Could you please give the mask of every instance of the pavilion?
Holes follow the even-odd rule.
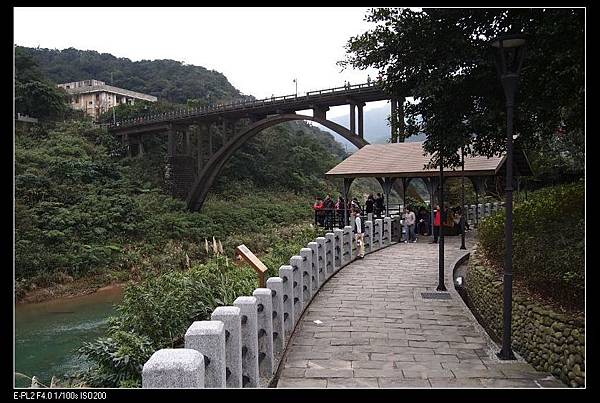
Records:
[[[382,186],[386,202],[386,216],[389,216],[389,196],[392,187],[397,180],[401,180],[404,204],[406,197],[406,189],[412,179],[421,179],[426,184],[432,205],[439,186],[439,167],[425,168],[432,156],[425,153],[422,142],[405,142],[403,143],[375,144],[366,145],[327,172],[326,176],[332,178],[343,178],[343,193],[345,200],[348,200],[348,194],[353,180],[360,177],[374,177]],[[477,197],[483,188],[485,177],[494,176],[504,176],[506,161],[505,155],[488,158],[484,156],[464,156],[464,171],[460,168],[444,169],[444,179],[464,176],[472,181]],[[515,178],[533,175],[526,153],[515,143],[513,174]]]

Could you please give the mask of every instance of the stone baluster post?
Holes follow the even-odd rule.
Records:
[[[193,349],[180,349],[163,349],[156,351],[144,365],[142,372],[142,388],[204,388],[205,372],[205,367],[204,356],[199,352]]]
[[[365,222],[365,232],[364,236],[365,244],[365,254],[372,252],[373,248],[373,222],[369,220]]]
[[[257,317],[257,301],[255,297],[241,296],[234,301],[234,305],[240,309],[241,316],[242,342],[242,383],[243,387],[249,387],[254,388],[258,387],[259,383],[258,356]]]
[[[391,229],[392,221],[390,217],[385,217],[384,220],[385,245],[388,246],[391,244]]]
[[[338,228],[334,229],[334,239],[335,237],[334,246],[334,273],[338,271],[342,267],[343,263],[343,230]]]
[[[283,322],[286,335],[291,335],[295,325],[294,314],[294,278],[292,265],[282,265],[279,270],[279,276],[282,280],[283,292]]]
[[[312,290],[312,295],[315,295],[318,291],[320,287],[320,283],[319,274],[320,268],[319,253],[318,248],[319,246],[317,242],[309,242],[307,246],[312,251],[311,260],[311,268],[312,276],[311,274]]]
[[[290,260],[290,264],[293,270],[293,281],[294,299],[293,298],[294,305],[294,325],[296,324],[300,317],[303,311],[305,305],[303,287],[304,282],[302,275],[302,271],[304,264],[302,256],[293,256]],[[308,301],[305,302],[308,304]]]
[[[318,245],[318,260],[319,264],[318,275],[319,288],[321,287],[326,279],[326,268],[327,264],[326,253],[326,237],[316,237],[316,241]]]
[[[283,288],[283,279],[279,277],[270,277],[266,283],[267,287],[272,291],[272,308],[273,312],[272,316],[273,336],[273,350],[275,357],[282,353],[285,345],[285,331],[284,320],[283,297],[284,293]]]
[[[301,268],[301,272],[303,299],[303,308],[306,308],[312,298],[312,258],[312,250],[309,248],[302,248],[300,251],[300,255],[303,260]]]
[[[225,340],[225,330],[223,322],[219,321],[195,321],[188,329],[185,335],[185,348],[197,350],[204,356],[205,370],[205,386],[213,388],[226,388],[226,363]]]
[[[381,219],[376,219],[375,222],[375,226],[376,234],[374,235],[377,242],[377,249],[379,249],[384,246],[383,245],[383,220]]]
[[[272,316],[273,312],[272,305],[272,291],[268,288],[258,288],[254,290],[253,295],[257,300],[257,325],[259,373],[261,377],[271,378],[273,374],[273,323]]]
[[[335,234],[331,232],[327,233],[326,234],[325,253],[326,267],[326,279],[328,279],[334,272],[335,236]]]
[[[211,315],[211,320],[223,322],[225,330],[226,369],[226,388],[242,388],[242,362],[241,351],[242,347],[241,332],[241,315],[239,307],[229,306],[222,306],[216,308]]]
[[[352,261],[352,226],[345,226],[343,230],[343,249],[342,247],[343,253],[343,263],[344,265]]]

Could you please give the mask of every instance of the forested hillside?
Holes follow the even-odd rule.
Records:
[[[221,102],[243,97],[236,88],[235,89],[223,74],[200,66],[188,65],[172,60],[145,60],[134,62],[126,58],[118,58],[110,54],[87,50],[79,50],[72,48],[62,50],[19,47],[26,55],[31,57],[40,67],[41,71],[53,82],[60,83],[92,79],[97,79],[118,87],[153,95],[164,101],[183,104],[192,99],[200,99],[209,102]]]
[[[16,52],[17,70],[22,96],[16,101],[20,105],[34,105],[45,102],[38,93],[27,89],[40,88],[51,96],[57,113],[39,115],[43,124],[31,126],[17,126],[15,138],[15,269],[18,296],[22,297],[32,290],[73,282],[79,278],[98,279],[88,284],[102,284],[180,268],[188,260],[203,261],[206,257],[199,245],[213,236],[221,240],[227,254],[242,242],[260,254],[267,252],[275,241],[283,239],[279,231],[288,225],[309,223],[312,216],[310,206],[314,196],[334,189],[333,184],[324,180],[324,173],[346,156],[344,150],[332,135],[304,122],[292,122],[267,129],[248,141],[225,166],[201,213],[188,212],[184,202],[171,197],[163,190],[165,141],[157,137],[143,158],[127,158],[122,145],[103,128],[95,127],[85,118],[64,113],[60,103],[64,101],[52,86],[54,82],[94,78],[105,80],[104,72],[111,70],[110,64],[122,67],[123,81],[114,84],[147,93],[149,87],[167,89],[165,93],[175,101],[183,100],[177,88],[197,89],[197,93],[188,92],[190,97],[204,96],[208,93],[218,93],[223,97],[233,97],[238,93],[223,76],[196,66],[184,66],[172,61],[158,61],[135,63],[109,55],[73,50],[57,51],[17,48]],[[133,88],[126,79],[134,82],[139,78],[143,83]],[[179,106],[171,102],[168,107]]]

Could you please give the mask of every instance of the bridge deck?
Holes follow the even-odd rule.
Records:
[[[356,387],[360,388],[447,387],[566,387],[560,381],[548,374],[539,372],[523,361],[499,361],[494,354],[500,349],[486,334],[454,289],[451,270],[456,260],[468,251],[458,249],[460,237],[446,237],[446,285],[452,299],[446,300],[423,299],[421,292],[435,292],[437,284],[438,244],[429,244],[430,238],[425,238],[414,244],[397,244],[372,254],[345,267],[325,284],[307,309],[293,336],[284,359],[277,387],[324,388]]]
[[[289,95],[256,100],[242,100],[229,103],[193,109],[188,109],[156,115],[151,115],[133,119],[121,121],[114,124],[107,124],[110,131],[117,135],[166,130],[164,125],[173,124],[185,125],[205,121],[209,121],[218,118],[234,119],[245,118],[252,116],[264,116],[272,114],[278,114],[310,109],[344,105],[352,102],[360,103],[384,100],[391,98],[376,83],[372,82],[364,84],[308,92],[304,95]]]

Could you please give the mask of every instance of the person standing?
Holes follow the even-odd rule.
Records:
[[[341,230],[344,226],[344,216],[345,202],[344,198],[340,195],[336,204],[335,205],[336,213],[338,221],[338,226]]]
[[[405,243],[412,242],[416,242],[416,238],[414,228],[415,230],[415,224],[416,218],[413,210],[411,207],[407,207],[407,212],[405,216],[406,237],[405,242]]]
[[[355,208],[351,211],[354,218],[354,231],[357,248],[357,257],[363,259],[365,254],[364,247],[364,224],[361,218],[360,213],[360,209]]]
[[[372,220],[372,216],[374,211],[374,199],[373,194],[369,194],[365,202],[365,211],[367,218],[367,220]]]
[[[321,197],[316,197],[315,204],[314,202],[313,208],[315,211],[315,224],[321,226],[325,225],[324,224],[323,205],[323,201]]]
[[[327,194],[327,195],[323,203],[323,208],[325,215],[325,226],[327,230],[332,230],[333,228],[333,218],[335,207],[335,206],[330,194]]]
[[[381,215],[384,210],[384,200],[383,196],[379,193],[377,193],[377,198],[375,198],[375,203],[374,212],[377,218],[381,218]]]
[[[440,232],[441,222],[441,213],[440,206],[438,205],[437,204],[434,213],[433,233],[434,239],[431,243],[437,243]]]
[[[417,236],[420,235],[428,236],[429,234],[429,215],[424,207],[420,207],[419,212],[417,218],[417,228],[416,232]]]

